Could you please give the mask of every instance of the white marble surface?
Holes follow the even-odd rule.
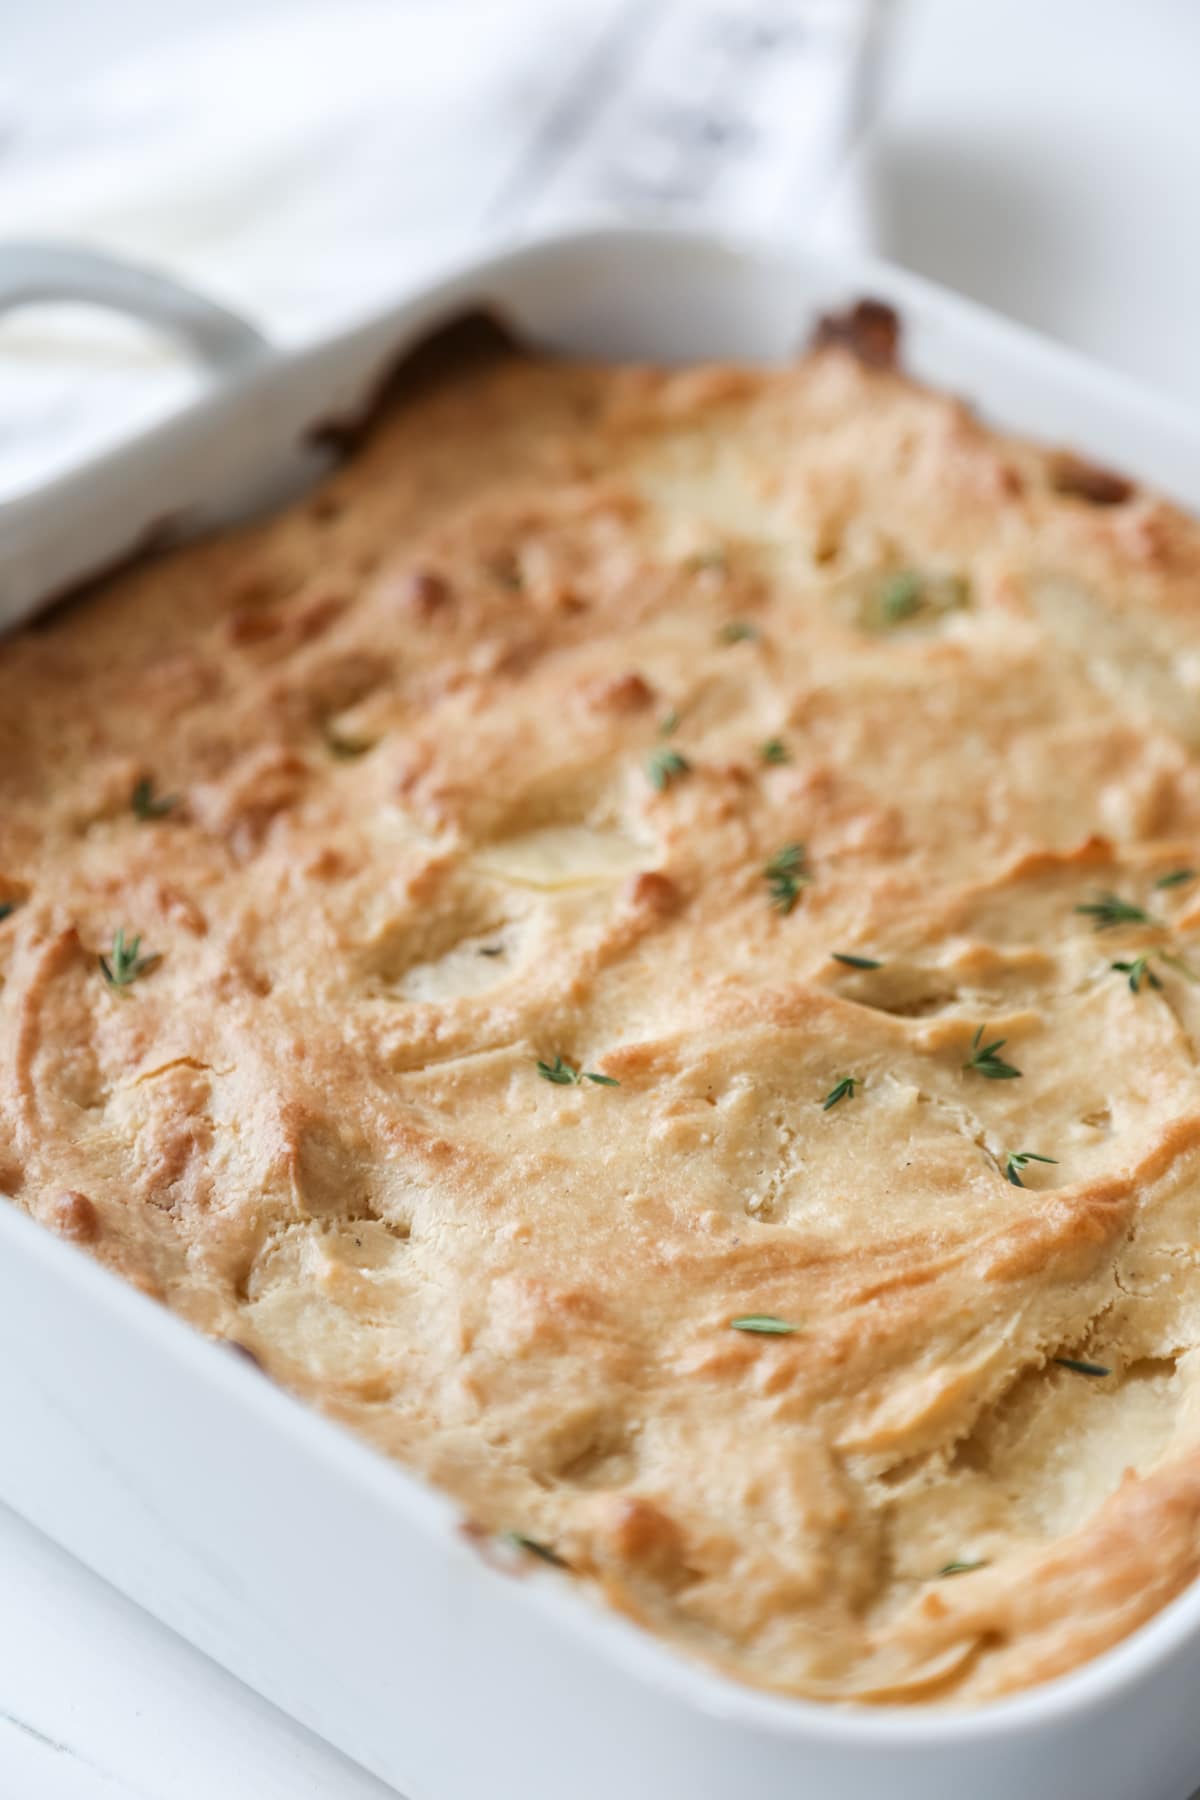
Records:
[[[898,31],[895,76],[884,97],[879,130],[877,241],[884,251],[1200,405],[1200,243],[1192,216],[1200,179],[1200,112],[1194,100],[1200,62],[1200,7],[1178,0],[911,0]],[[15,1800],[380,1800],[386,1791],[151,1621],[10,1514],[0,1509],[0,1795]],[[103,38],[102,5],[44,0],[33,13],[17,0],[0,0],[1,83],[66,62],[78,69]],[[118,25],[131,43],[163,17],[162,5],[123,0]],[[229,0],[209,0],[208,13],[233,14]]]
[[[154,1621],[5,1508],[0,1507],[0,1794],[7,1800],[389,1800],[393,1791],[355,1767]]]

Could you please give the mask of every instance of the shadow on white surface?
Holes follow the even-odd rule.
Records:
[[[1175,400],[1200,407],[1200,360],[1195,351],[1195,320],[1200,307],[1200,240],[1191,223],[1192,197],[1200,180],[1200,113],[1195,104],[1195,77],[1200,55],[1200,7],[1188,0],[985,0],[908,0],[899,10],[895,59],[870,138],[876,190],[876,246],[881,254],[985,302],[1131,375]]]
[[[878,157],[875,172],[877,249],[883,257],[902,262],[936,280],[1026,324],[1047,329],[1046,303],[1065,288],[1074,260],[1069,211],[1050,185],[1033,181],[1010,158],[1003,143],[970,143],[932,132],[926,137],[909,136]]]

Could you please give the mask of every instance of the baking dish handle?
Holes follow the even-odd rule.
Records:
[[[269,341],[247,320],[173,278],[107,253],[48,242],[0,242],[0,314],[33,304],[68,302],[97,306],[136,317],[180,339],[198,359],[219,373],[239,372],[273,355]]]

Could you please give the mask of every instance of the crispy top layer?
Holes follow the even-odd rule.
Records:
[[[453,372],[396,403],[349,468],[288,515],[144,566],[5,644],[0,666],[0,1180],[20,1205],[457,1497],[479,1527],[523,1534],[675,1643],[765,1687],[834,1699],[976,1701],[1064,1671],[1129,1632],[1194,1576],[1200,1544],[1200,1091],[1189,945],[1200,922],[1200,529],[1165,504],[983,429],[963,408],[829,346],[786,371],[605,369],[506,357]]]

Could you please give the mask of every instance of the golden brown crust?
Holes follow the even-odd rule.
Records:
[[[0,1177],[20,1205],[455,1495],[474,1522],[548,1546],[615,1603],[682,1646],[764,1687],[836,1699],[977,1701],[1066,1670],[1124,1635],[1194,1577],[1200,1540],[1200,1096],[1189,948],[1200,929],[1200,880],[1157,881],[1200,864],[1200,530],[1177,511],[1088,466],[990,435],[961,407],[851,357],[837,335],[794,370],[609,371],[503,358],[409,393],[343,474],[288,516],[144,567],[6,645],[0,659]],[[111,986],[117,929],[158,960]],[[1145,913],[1100,929],[1106,890]],[[732,1329],[744,1315],[771,1315],[791,1332]]]

